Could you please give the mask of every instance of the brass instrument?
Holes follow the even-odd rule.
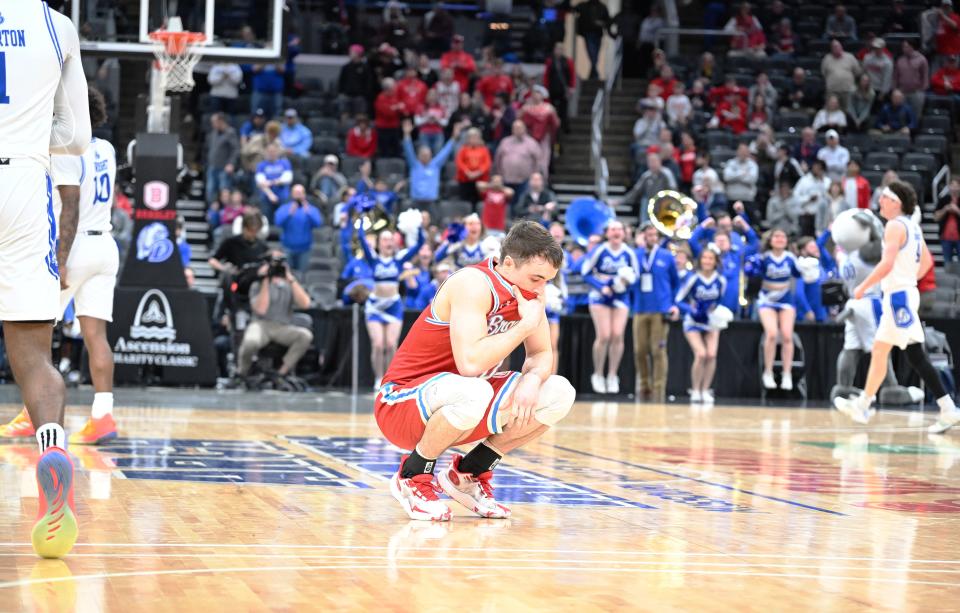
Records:
[[[376,236],[383,230],[394,230],[394,222],[387,213],[381,206],[378,205],[362,213],[353,213],[352,220],[352,224],[354,231],[351,242],[351,248],[354,253],[361,254],[357,257],[363,257],[356,230],[360,228],[361,224],[365,234]]]
[[[662,190],[649,199],[647,206],[647,210],[650,222],[655,227],[664,235],[679,240],[687,240],[691,237],[693,229],[698,224],[697,209],[698,205],[692,198],[674,190]]]

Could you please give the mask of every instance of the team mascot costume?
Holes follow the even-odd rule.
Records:
[[[850,209],[837,216],[831,227],[833,241],[838,246],[836,257],[840,274],[848,296],[853,296],[854,290],[873,270],[881,258],[882,250],[883,222],[873,212],[863,209]],[[861,390],[855,387],[855,380],[860,360],[864,354],[871,351],[881,311],[881,297],[878,285],[862,299],[849,298],[837,319],[844,322],[844,346],[837,360],[837,383],[831,390],[831,400],[838,396],[847,397],[860,394]],[[887,375],[879,394],[880,403],[891,405],[903,405],[919,402],[924,397],[920,388],[900,386],[892,369],[892,362],[888,362]]]

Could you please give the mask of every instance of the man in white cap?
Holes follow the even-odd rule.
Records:
[[[346,178],[338,169],[339,161],[336,155],[328,154],[323,158],[323,164],[312,177],[310,183],[310,191],[318,197],[322,204],[335,204],[342,189],[347,186],[348,182]]]
[[[824,162],[828,175],[830,179],[839,181],[844,175],[850,158],[850,154],[848,150],[840,144],[838,131],[831,129],[825,133],[826,141],[826,146],[820,149],[817,154],[817,158]]]
[[[877,37],[871,41],[871,51],[862,59],[862,65],[865,72],[870,78],[871,84],[880,99],[885,99],[892,88],[894,65],[886,50],[886,45],[883,38]]]

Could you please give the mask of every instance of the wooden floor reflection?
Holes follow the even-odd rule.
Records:
[[[35,444],[0,446],[0,611],[443,611],[618,610],[803,611],[960,609],[960,436],[927,437],[931,414],[881,413],[869,428],[854,426],[832,411],[820,410],[580,403],[562,427],[507,459],[497,471],[498,495],[514,508],[510,521],[479,520],[453,504],[455,519],[446,525],[409,522],[386,490],[386,476],[396,467],[397,451],[381,441],[370,413],[247,412],[157,408],[117,408],[122,438],[105,449],[75,448],[80,542],[65,561],[37,560],[29,545],[30,524],[36,508]],[[80,427],[85,412],[79,406],[68,410],[68,430]],[[18,407],[0,405],[0,420],[14,415]]]

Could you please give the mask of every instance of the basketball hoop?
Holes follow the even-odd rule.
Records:
[[[163,89],[170,92],[186,92],[192,90],[195,85],[193,74],[194,68],[202,56],[198,48],[206,41],[206,35],[198,32],[165,30],[161,29],[150,33],[149,37],[154,42],[154,53],[156,57],[155,66],[159,72],[163,83]]]

